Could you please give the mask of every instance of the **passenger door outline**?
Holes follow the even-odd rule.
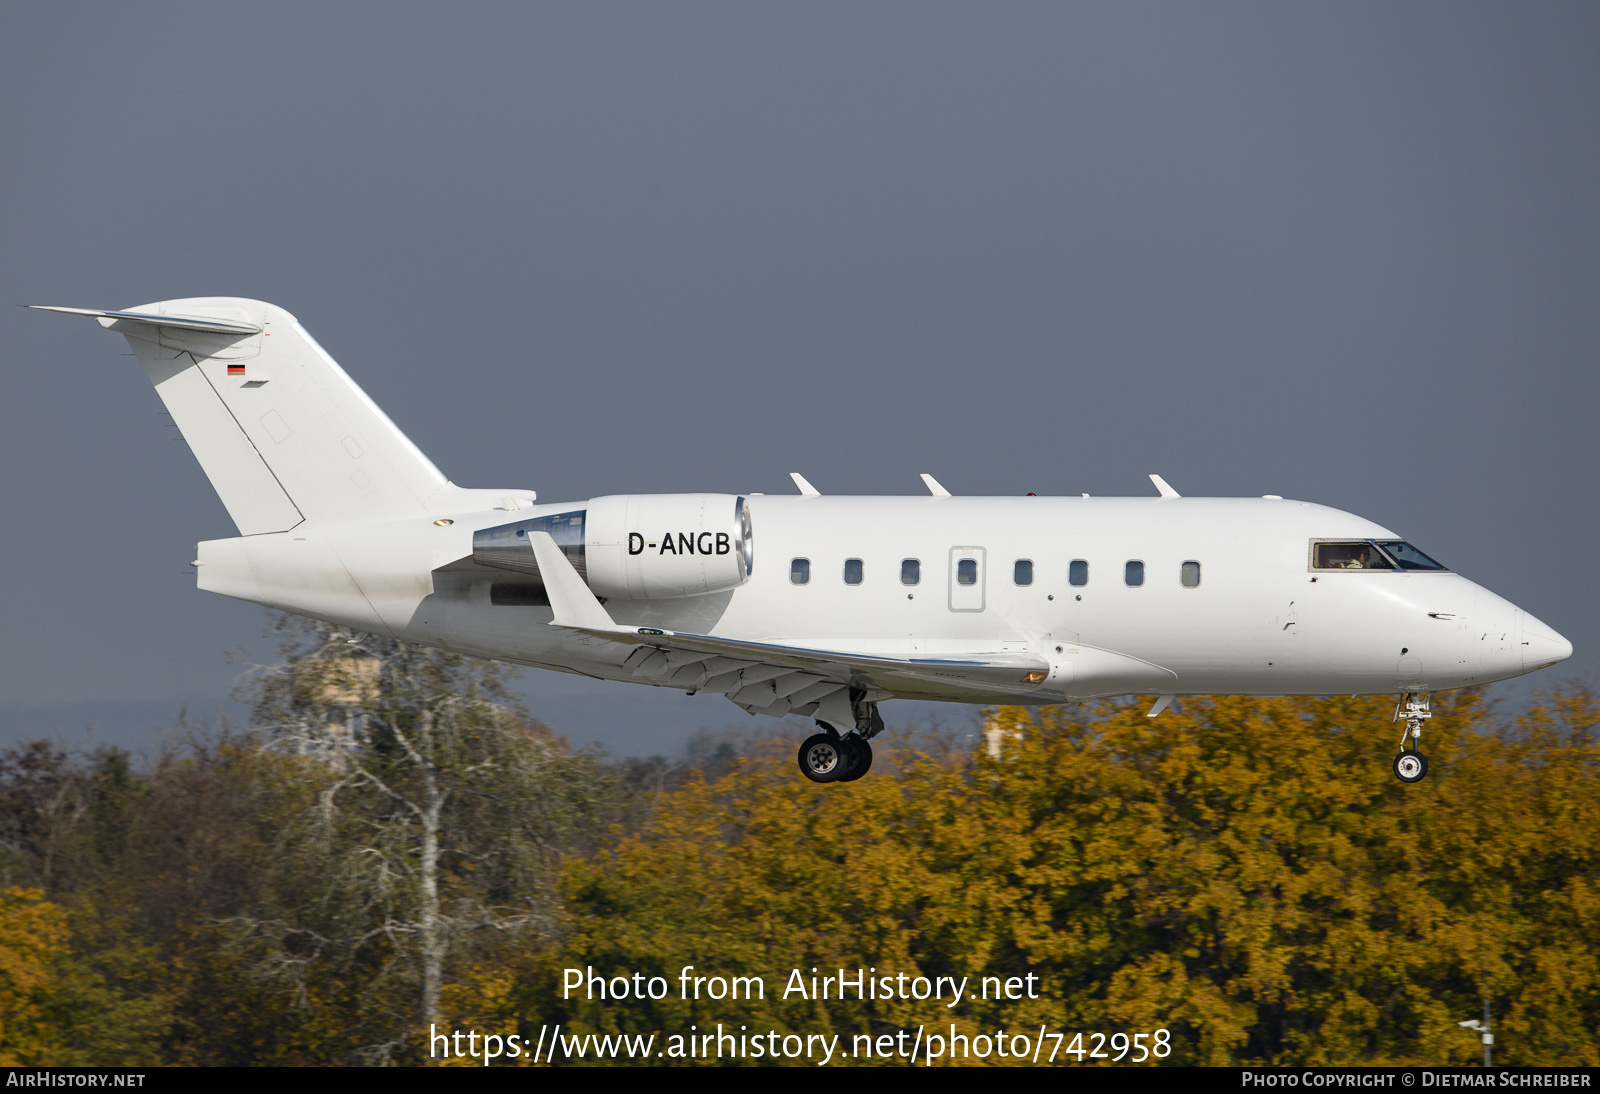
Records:
[[[950,549],[948,570],[949,610],[956,612],[982,612],[985,608],[986,566],[986,550],[981,547],[954,547]],[[976,561],[976,579],[973,585],[962,585],[958,579],[960,562],[968,559]]]

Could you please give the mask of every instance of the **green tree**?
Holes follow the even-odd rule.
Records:
[[[511,703],[500,666],[323,625],[291,629],[284,662],[261,675],[254,690],[255,725],[276,750],[303,760],[315,799],[279,838],[288,877],[316,879],[309,894],[236,921],[259,976],[288,986],[305,1002],[319,985],[356,1016],[354,1032],[366,1059],[404,1059],[420,1051],[416,1031],[443,1021],[441,1002],[454,953],[468,959],[511,938],[526,946],[552,937],[557,918],[554,881],[562,852],[604,804],[605,781],[589,756],[575,755]]]

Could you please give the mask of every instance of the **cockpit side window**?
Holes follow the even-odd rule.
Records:
[[[1369,541],[1347,541],[1343,542],[1314,542],[1312,549],[1312,568],[1316,570],[1347,570],[1392,571],[1396,568],[1385,554]]]

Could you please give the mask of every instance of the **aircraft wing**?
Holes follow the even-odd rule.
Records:
[[[1023,698],[1048,676],[1050,665],[1041,655],[1023,652],[987,653],[945,658],[902,658],[617,625],[546,532],[531,532],[528,537],[539,565],[554,614],[552,625],[635,648],[624,663],[639,679],[659,678],[673,686],[726,693],[733,702],[751,712],[779,716],[787,713],[812,714],[850,725],[848,690],[926,693],[930,698],[946,695],[991,695],[997,700]]]
[[[948,690],[993,692],[998,697],[1028,692],[1049,673],[1049,662],[1035,653],[992,653],[956,658],[893,658],[841,650],[818,649],[642,628],[629,628],[605,634],[593,630],[586,633],[654,648],[667,655],[667,663],[714,662],[720,659],[748,662],[792,674],[806,674],[860,687],[893,690],[896,683],[925,685],[936,691]],[[637,655],[629,661],[648,672],[649,659]],[[704,690],[723,690],[707,681]],[[1038,676],[1033,682],[1026,678],[1031,674]]]

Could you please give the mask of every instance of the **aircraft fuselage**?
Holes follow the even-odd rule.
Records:
[[[1565,658],[1571,646],[1533,616],[1452,571],[1313,568],[1313,542],[1399,541],[1390,530],[1342,511],[1295,500],[1204,498],[748,496],[753,562],[744,583],[724,591],[660,599],[606,599],[616,623],[783,645],[910,658],[1030,651],[1051,662],[1048,680],[1001,690],[923,681],[880,685],[895,698],[1043,703],[1117,694],[1345,694],[1443,690],[1509,678]],[[551,627],[552,608],[505,594],[516,575],[471,563],[473,533],[519,520],[584,511],[589,501],[455,515],[445,526],[428,519],[306,529],[201,544],[200,587],[361,629],[486,657],[642,683],[624,663],[629,650]],[[637,533],[657,553],[673,530],[643,526]]]

